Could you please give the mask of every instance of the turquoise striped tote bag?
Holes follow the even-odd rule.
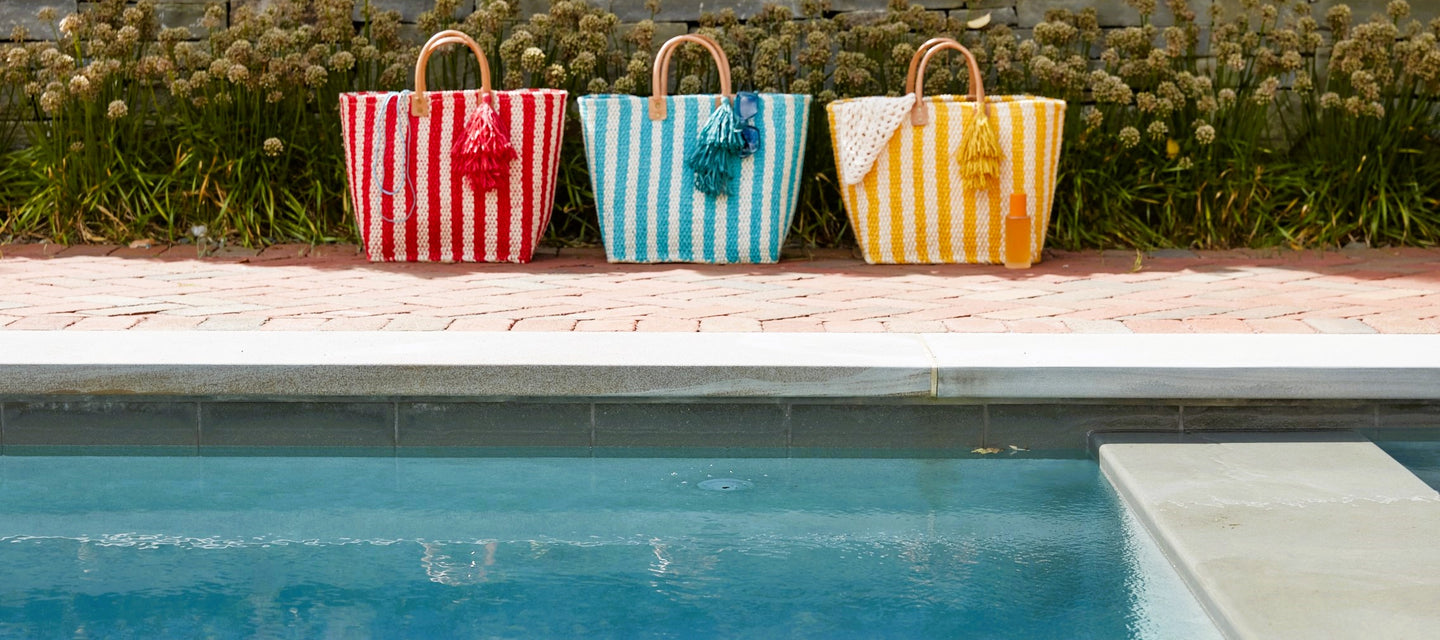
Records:
[[[611,94],[582,96],[578,101],[587,156],[607,259],[612,262],[776,263],[794,214],[801,174],[811,100],[810,95],[731,93],[728,60],[717,42],[705,36],[690,34],[672,38],[658,50],[652,77],[654,92],[650,97]],[[718,64],[722,94],[666,96],[669,56],[684,41],[704,45]]]

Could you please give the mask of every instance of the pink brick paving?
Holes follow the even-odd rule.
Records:
[[[190,246],[135,249],[106,246],[0,245],[0,329],[21,330],[539,331],[634,332],[1300,333],[1440,333],[1440,250],[1278,251],[1160,252],[1137,261],[1135,252],[1048,252],[1046,261],[1028,270],[963,265],[869,266],[840,250],[793,257],[777,265],[611,265],[598,249],[547,250],[529,265],[371,264],[351,246],[274,246],[260,252],[235,249],[203,258]]]

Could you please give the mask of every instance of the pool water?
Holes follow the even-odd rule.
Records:
[[[1379,441],[1375,443],[1393,458],[1404,466],[1432,488],[1440,492],[1440,438],[1432,440],[1400,441]]]
[[[0,457],[0,637],[423,638],[1211,638],[1219,635],[1147,536],[1130,519],[1092,460],[1020,459],[642,459],[172,458]]]

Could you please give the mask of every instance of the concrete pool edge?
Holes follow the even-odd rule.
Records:
[[[1327,429],[1401,432],[1440,423],[1440,370],[1426,356],[1440,351],[1436,336],[1032,336],[993,334],[574,334],[418,332],[0,332],[0,453],[145,447],[181,455],[212,455],[232,447],[334,448],[337,455],[421,455],[429,449],[467,455],[511,455],[513,450],[601,456],[629,448],[756,449],[767,455],[968,455],[975,448],[997,449],[1008,456],[1048,450],[1084,453],[1094,432],[1150,431],[1176,435],[1194,431]]]
[[[857,334],[322,332],[148,332],[0,331],[0,396],[101,395],[131,396],[488,397],[788,398],[1075,399],[1319,400],[1326,399],[1440,400],[1440,335],[1192,335]]]
[[[1164,439],[1151,434],[1111,434],[1095,436],[1102,471],[1136,516],[1143,523],[1228,638],[1384,637],[1425,638],[1440,622],[1440,550],[1433,545],[1433,532],[1440,528],[1440,496],[1363,436],[1333,432],[1324,434],[1218,433]]]

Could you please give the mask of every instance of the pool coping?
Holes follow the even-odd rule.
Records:
[[[1016,400],[1049,398],[1094,399],[1322,400],[1327,399],[1440,400],[1440,335],[1184,335],[862,334],[314,332],[126,332],[0,331],[0,396],[104,395],[108,396],[536,398],[823,398]]]
[[[1440,524],[1440,495],[1366,438],[1354,433],[1220,433],[1165,438],[1150,434],[1108,434],[1095,437],[1102,472],[1147,529],[1226,637],[1239,639],[1341,637],[1430,638],[1440,618],[1440,550],[1431,543]]]
[[[1173,435],[1220,430],[1347,430],[1388,437],[1440,424],[1440,372],[1427,355],[1440,352],[1440,336],[1032,336],[1001,334],[693,334],[210,332],[178,332],[0,332],[0,455],[83,455],[644,456],[661,450],[694,456],[827,457],[950,457],[964,454],[1085,456],[1093,433],[1139,431]]]

